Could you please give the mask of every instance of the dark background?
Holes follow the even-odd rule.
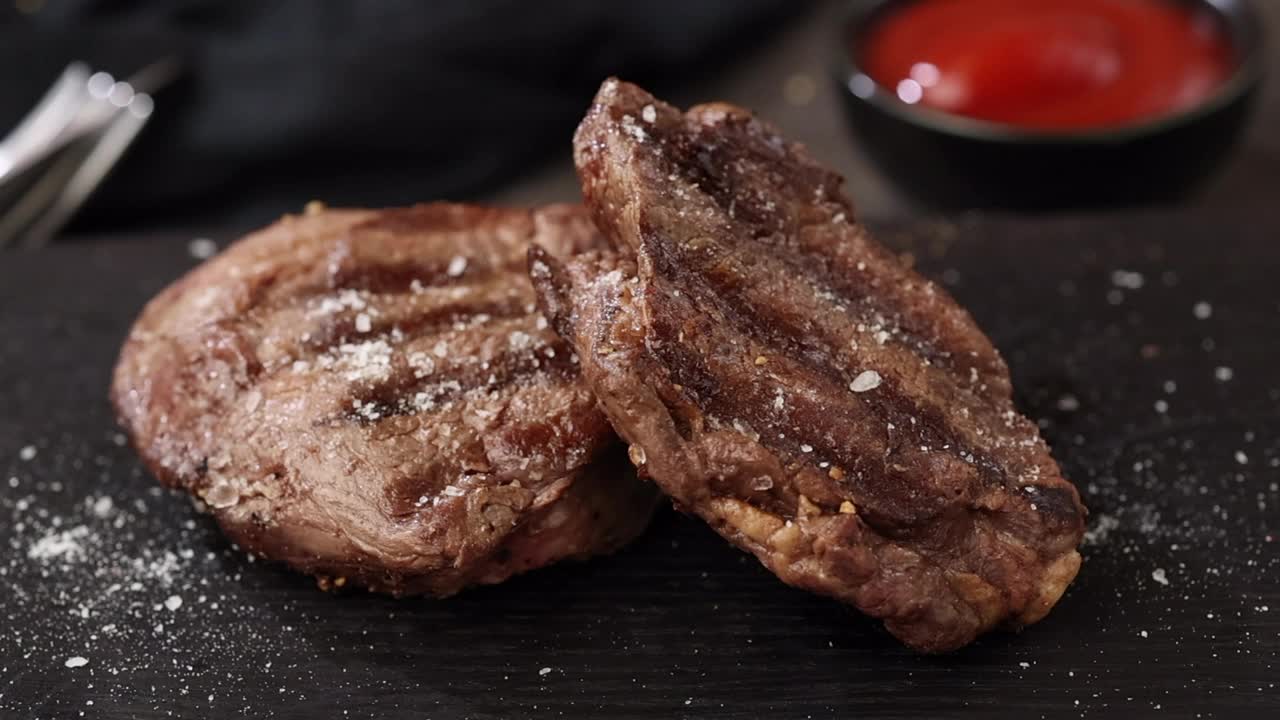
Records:
[[[394,205],[434,199],[477,200],[530,204],[577,197],[568,140],[599,81],[611,72],[641,83],[681,105],[718,98],[746,105],[811,147],[817,157],[844,173],[863,213],[880,217],[927,214],[886,181],[865,157],[847,123],[827,71],[840,39],[839,20],[849,3],[775,0],[652,0],[645,2],[462,0],[419,2],[415,0],[275,0],[19,0],[0,9],[0,128],[16,122],[70,59],[85,59],[124,78],[149,61],[172,55],[184,59],[186,71],[176,84],[159,94],[152,123],[73,228],[77,234],[183,228],[248,230],[317,198],[336,205]],[[1223,209],[1261,208],[1273,203],[1280,174],[1280,72],[1272,70],[1265,80],[1252,124],[1234,157],[1187,206]],[[1280,1],[1256,1],[1268,35],[1268,68],[1280,67]],[[1136,182],[1142,182],[1141,168],[1129,168]]]
[[[545,162],[568,158],[570,135],[600,81],[617,73],[662,89],[702,86],[708,75],[752,50],[784,21],[803,14],[808,4],[783,0],[648,0],[644,2],[469,0],[272,0],[23,0],[7,8],[8,20],[0,37],[0,75],[7,90],[0,102],[0,127],[14,124],[68,62],[77,58],[124,79],[159,58],[177,57],[185,70],[176,83],[157,94],[154,121],[75,226],[80,233],[180,225],[254,227],[317,197],[335,205],[396,205],[435,199],[473,199],[509,185]]]
[[[676,88],[669,99],[681,105],[719,98],[749,107],[781,128],[786,136],[806,143],[818,159],[843,173],[849,191],[864,216],[890,218],[929,215],[932,209],[915,204],[876,169],[859,145],[865,141],[853,135],[840,106],[841,99],[827,75],[829,56],[839,37],[837,29],[849,2],[820,2],[722,71],[714,73],[704,83]],[[1250,212],[1275,206],[1280,186],[1280,0],[1255,0],[1254,5],[1264,25],[1267,70],[1251,123],[1232,158],[1184,207],[1189,209]],[[551,198],[574,197],[576,188],[568,155],[533,178],[524,179],[493,196],[499,201],[519,203],[538,202]],[[810,102],[796,102],[806,94],[796,91],[807,86],[815,89]],[[1142,168],[1124,168],[1140,183]],[[793,96],[788,100],[787,85],[791,85]]]

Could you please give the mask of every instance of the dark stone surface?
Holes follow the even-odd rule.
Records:
[[[7,717],[585,717],[1264,717],[1280,710],[1280,466],[1280,293],[1274,279],[1277,222],[1192,215],[1116,216],[1042,221],[971,218],[887,229],[883,239],[913,252],[926,272],[948,284],[1010,360],[1022,408],[1036,418],[1093,512],[1084,569],[1048,619],[1021,634],[996,634],[948,657],[920,657],[899,646],[879,626],[830,601],[787,588],[698,523],[666,511],[636,545],[611,559],[557,567],[441,602],[318,592],[310,580],[241,556],[183,496],[157,489],[117,434],[105,398],[111,364],[127,325],[147,297],[194,263],[183,239],[81,245],[0,257],[0,601],[0,715]]]

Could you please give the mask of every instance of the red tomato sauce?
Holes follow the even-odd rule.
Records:
[[[1234,72],[1238,60],[1223,21],[1209,9],[1165,0],[919,0],[885,12],[857,39],[856,60],[871,78],[909,103],[916,103],[954,114],[1037,130],[1077,130],[1119,126],[1156,118],[1200,103],[1215,92]]]

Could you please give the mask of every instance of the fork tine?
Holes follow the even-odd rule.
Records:
[[[181,71],[181,61],[175,57],[167,57],[147,65],[126,81],[116,82],[108,73],[93,73],[82,63],[72,63],[15,132],[0,143],[0,196],[9,209],[0,216],[0,249],[18,242],[29,247],[42,246],[61,230],[103,181],[148,120],[154,108],[150,93],[169,85]],[[5,170],[12,171],[9,180],[22,181],[26,171],[26,182],[5,182]]]
[[[48,150],[79,113],[84,104],[91,99],[87,89],[90,73],[86,64],[77,62],[67,66],[36,105],[23,119],[13,131],[0,142],[0,182],[20,173],[47,155]]]
[[[45,210],[31,225],[23,236],[23,246],[30,248],[44,246],[66,225],[108,175],[148,121],[153,111],[151,96],[140,93],[124,108],[120,111],[98,138]]]

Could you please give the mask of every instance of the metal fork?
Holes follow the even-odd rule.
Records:
[[[16,244],[34,248],[46,244],[64,227],[110,172],[150,118],[155,106],[149,94],[176,77],[177,63],[168,59],[149,66],[128,81],[117,81],[105,72],[91,73],[83,63],[74,63],[68,67],[27,117],[0,144],[0,201],[7,199],[7,208],[0,220],[0,248]]]

